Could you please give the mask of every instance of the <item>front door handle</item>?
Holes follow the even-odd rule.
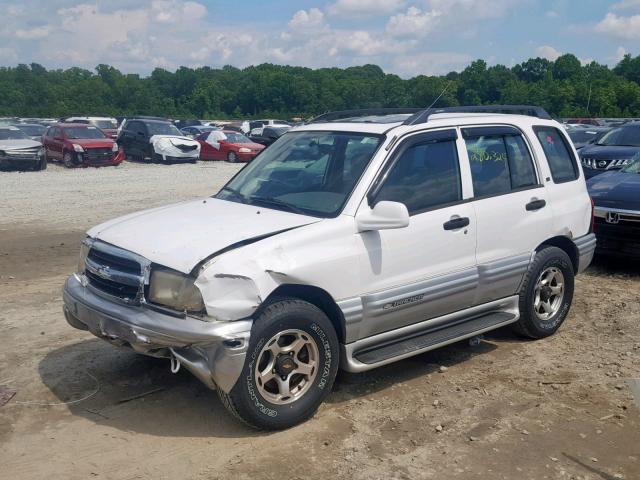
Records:
[[[470,222],[468,217],[454,217],[448,221],[443,224],[444,230],[454,230],[462,228],[468,226]]]
[[[526,205],[526,210],[529,211],[535,211],[544,208],[546,205],[546,201],[542,199],[534,199],[536,200],[532,200],[527,204]]]

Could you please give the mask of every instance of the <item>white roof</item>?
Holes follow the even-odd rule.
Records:
[[[343,122],[314,123],[295,127],[291,131],[338,131],[382,134],[398,128],[397,132],[403,133],[412,130],[420,130],[427,128],[440,128],[449,126],[495,124],[506,123],[516,125],[556,125],[557,121],[543,119],[526,115],[491,113],[437,113],[430,116],[428,122],[412,125],[404,125],[400,122],[394,123]]]

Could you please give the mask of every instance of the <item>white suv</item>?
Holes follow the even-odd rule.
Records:
[[[213,197],[131,214],[92,228],[83,244],[78,271],[65,282],[64,311],[68,322],[112,343],[145,354],[171,359],[173,372],[182,365],[211,388],[215,388],[230,411],[252,426],[270,429],[285,428],[309,418],[328,395],[339,367],[358,373],[508,325],[530,339],[553,335],[567,316],[573,297],[574,276],[589,265],[596,245],[591,229],[593,211],[577,155],[562,127],[537,107],[461,107],[448,109],[360,111],[331,113],[290,131],[239,172]],[[493,114],[489,110],[522,111],[530,115]]]

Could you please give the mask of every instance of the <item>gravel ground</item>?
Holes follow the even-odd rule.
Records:
[[[13,389],[15,396],[0,409],[0,462],[3,478],[27,479],[148,478],[162,479],[341,478],[370,479],[408,478],[513,479],[640,479],[640,409],[632,391],[639,390],[640,344],[640,269],[638,264],[599,262],[577,279],[574,304],[567,321],[556,336],[539,342],[524,342],[507,331],[495,332],[474,348],[463,342],[360,375],[340,374],[332,394],[312,421],[280,433],[252,432],[229,417],[215,395],[184,371],[171,375],[168,362],[118,350],[84,332],[72,329],[64,322],[60,290],[65,278],[75,267],[79,244],[86,229],[104,220],[139,209],[212,194],[240,167],[223,163],[166,166],[126,164],[116,168],[66,170],[54,165],[44,172],[0,174],[0,369],[0,392]]]

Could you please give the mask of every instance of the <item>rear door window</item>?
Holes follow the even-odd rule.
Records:
[[[548,161],[554,183],[562,183],[576,180],[579,176],[578,166],[573,154],[564,136],[556,128],[550,127],[537,126],[533,128],[537,138],[541,145]]]
[[[463,129],[471,170],[474,193],[474,197],[484,197],[505,194],[509,192],[536,186],[538,183],[532,158],[528,148],[520,132],[514,128],[508,127],[484,127]]]

